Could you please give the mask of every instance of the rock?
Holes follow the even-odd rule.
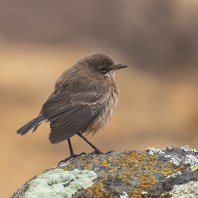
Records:
[[[55,198],[71,197],[75,198],[80,197],[92,198],[103,197],[123,198],[134,197],[143,197],[147,198],[152,197],[182,197],[188,197],[188,193],[193,197],[198,197],[198,151],[187,146],[179,148],[172,148],[168,147],[162,150],[153,148],[148,148],[145,152],[137,151],[113,152],[102,155],[90,154],[77,157],[66,162],[55,168],[47,170],[43,173],[34,177],[19,188],[12,196],[12,198],[33,198],[35,197],[44,198],[57,197]]]

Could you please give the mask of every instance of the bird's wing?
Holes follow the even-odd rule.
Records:
[[[94,120],[104,107],[108,100],[109,96],[109,88],[104,83],[100,84],[101,89],[98,91],[91,87],[98,85],[89,85],[85,90],[81,90],[73,92],[71,90],[67,92],[67,89],[59,90],[59,92],[54,95],[50,98],[47,101],[43,106],[43,114],[50,122],[51,131],[49,139],[51,143],[55,144],[67,139],[86,128],[89,123]]]

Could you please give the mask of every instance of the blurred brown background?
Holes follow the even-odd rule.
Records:
[[[181,146],[187,144],[191,147],[198,149],[198,45],[197,37],[198,33],[198,0],[151,0],[147,1],[143,0],[112,0],[106,1],[94,0],[80,1],[28,0],[0,0],[0,130],[1,134],[0,143],[1,166],[0,173],[0,188],[2,197],[9,197],[21,185],[27,180],[46,169],[57,165],[59,161],[69,155],[69,150],[66,142],[55,145],[51,145],[48,140],[49,124],[42,124],[34,134],[29,133],[23,137],[16,135],[16,130],[38,114],[42,105],[52,91],[55,82],[62,72],[76,62],[79,58],[94,52],[101,52],[110,56],[118,63],[128,64],[130,68],[117,72],[117,79],[120,86],[121,94],[119,104],[109,125],[92,137],[88,136],[89,140],[104,151],[143,150],[150,146],[162,148],[166,146]],[[76,153],[93,151],[89,146],[77,137],[73,137],[72,142]]]

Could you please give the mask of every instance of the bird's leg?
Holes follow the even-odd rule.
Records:
[[[72,144],[71,146],[71,141],[72,140],[68,139],[68,143],[70,151],[70,155],[72,156],[76,156],[75,155],[73,151]]]
[[[68,138],[68,143],[70,151],[70,157],[66,158],[63,160],[62,160],[58,163],[58,167],[62,162],[65,162],[71,159],[72,158],[74,158],[87,153],[83,152],[77,155],[76,154],[75,155],[71,144],[71,140],[69,139]]]
[[[94,149],[96,154],[105,154],[102,152],[90,142],[80,133],[77,133],[77,135],[83,139],[85,141]]]

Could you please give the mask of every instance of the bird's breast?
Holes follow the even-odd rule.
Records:
[[[91,122],[83,132],[84,132],[88,134],[90,133],[94,134],[99,130],[103,128],[104,126],[110,122],[112,115],[118,102],[118,93],[115,91],[110,91],[108,98],[105,103],[104,107],[102,109],[98,114],[96,118]]]

